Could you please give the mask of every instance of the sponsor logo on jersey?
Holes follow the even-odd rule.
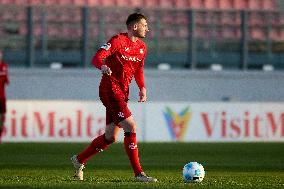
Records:
[[[143,60],[136,57],[130,57],[123,55],[121,55],[121,59],[122,58],[125,60],[129,61],[138,62],[142,61]]]
[[[111,46],[111,44],[110,43],[106,43],[100,47],[103,49],[108,50],[109,50]]]

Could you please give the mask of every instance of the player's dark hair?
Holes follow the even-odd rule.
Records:
[[[147,20],[146,16],[140,13],[132,13],[134,14],[130,14],[127,19],[126,22],[127,27],[133,24],[138,22],[142,19],[143,19]]]

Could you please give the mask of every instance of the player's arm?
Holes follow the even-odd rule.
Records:
[[[96,54],[93,58],[92,60],[92,64],[97,68],[101,70],[102,74],[112,75],[111,74],[112,72],[110,68],[105,64],[104,63],[104,59],[106,59],[101,57],[104,57],[100,55],[102,54],[97,53]]]
[[[145,84],[144,75],[144,69],[142,65],[141,67],[135,72],[134,76],[135,80],[140,91],[139,92],[139,98],[140,96],[139,102],[146,102],[147,98],[147,92]],[[145,64],[141,64],[143,65]]]
[[[2,77],[2,78],[5,83],[5,84],[9,84],[8,69],[8,65],[6,64],[3,65],[3,69],[4,70],[0,71],[0,77]]]
[[[103,74],[107,73],[105,74],[111,75],[112,72],[110,68],[105,64],[104,60],[109,56],[113,54],[117,50],[118,42],[119,42],[117,38],[119,37],[115,36],[107,43],[100,47],[100,48],[96,54],[94,56],[92,60],[92,64],[97,68],[100,69]]]

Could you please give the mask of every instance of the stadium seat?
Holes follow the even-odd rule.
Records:
[[[42,35],[42,31],[43,32],[40,24],[38,24],[34,26],[33,30],[33,34],[34,36],[38,36]]]
[[[237,40],[235,39],[239,40],[240,38],[240,29],[235,27],[225,26],[223,27],[222,28],[222,38],[224,39]]]
[[[204,39],[208,39],[209,35],[208,34],[208,30],[207,32],[206,28],[196,27],[195,32],[194,30],[195,34],[194,36],[195,38]]]
[[[218,40],[222,39],[222,32],[221,28],[217,27],[213,29],[211,28],[209,28],[207,29],[208,37],[214,39],[214,40]]]
[[[114,7],[117,6],[117,0],[98,0],[98,4],[102,6],[110,7]]]
[[[99,6],[100,4],[98,0],[85,0],[85,4],[90,7]]]
[[[103,14],[105,19],[104,21],[109,24],[121,24],[125,23],[127,15],[127,14],[124,13],[126,12],[115,11],[111,11],[113,12],[104,12]]]
[[[209,9],[218,9],[219,8],[218,4],[219,6],[218,0],[204,0],[202,4],[203,4],[204,7],[202,8]]]
[[[279,30],[276,28],[272,28],[272,29],[269,34],[269,38],[274,41],[278,41],[279,39]]]
[[[166,12],[162,12],[161,15],[161,23],[164,24],[175,24],[176,22],[176,17],[174,13],[175,12],[169,11],[164,11]]]
[[[159,0],[143,0],[143,3],[144,7],[151,8],[155,8],[159,7]]]
[[[273,10],[271,11],[276,10],[277,10],[277,6],[275,0],[263,0],[262,4],[262,8],[266,10]]]
[[[231,9],[235,8],[234,7],[234,0],[219,0],[219,8],[222,9],[226,10]]]
[[[204,5],[205,1],[204,3],[205,0],[192,0],[190,6],[190,8],[197,9],[202,9],[206,6]]]
[[[98,22],[99,18],[99,14],[97,10],[92,8],[89,10],[89,20],[91,23],[95,23]]]
[[[284,29],[282,28],[272,28],[272,29],[269,36],[271,40],[279,42],[282,41],[283,43],[284,39]]]
[[[17,5],[28,5],[29,4],[29,0],[14,0],[14,3],[12,4]]]
[[[158,19],[157,20],[158,15],[157,17],[158,12],[157,11],[145,10],[143,12],[147,17],[149,21],[149,23],[154,24],[156,23]]]
[[[43,3],[45,5],[49,6],[50,5],[54,5],[56,3],[55,0],[44,0]]]
[[[26,21],[27,19],[27,15],[25,10],[23,9],[19,10],[18,12],[16,12],[14,16],[16,21]]]
[[[265,28],[255,27],[251,28],[249,30],[249,38],[252,40],[259,40],[263,41],[266,40],[267,36],[266,38],[266,32]]]
[[[62,33],[60,29],[57,25],[53,24],[55,25],[49,25],[47,28],[47,35],[51,37],[57,37],[62,35]]]
[[[262,1],[264,0],[249,0],[248,3],[248,8],[252,10],[261,10],[263,8],[262,5]]]
[[[71,26],[67,27],[66,26],[62,28],[63,34],[64,35],[66,36],[64,37],[70,38],[68,37],[75,38],[79,39],[82,35],[82,31],[80,27],[69,27]]]
[[[3,4],[9,4],[7,5],[12,4],[16,4],[16,0],[0,0],[0,3]]]
[[[170,0],[164,1],[166,0],[160,0],[158,4],[158,7],[165,8],[176,8],[176,5],[175,0]]]
[[[117,28],[105,28],[104,32],[106,39],[108,39],[114,35],[118,33],[125,32],[124,30]]]
[[[69,7],[71,8],[65,7],[67,8],[63,7],[65,8],[61,8],[61,12],[59,14],[58,22],[59,21],[71,23],[76,23],[81,22],[82,17],[82,13],[80,8],[76,7],[76,8]]]
[[[176,12],[176,18],[175,16],[176,23],[186,25],[189,23],[188,13],[183,11],[182,12],[180,11],[178,12]]]
[[[117,6],[122,7],[132,7],[136,8],[143,7],[143,5],[142,0],[118,0],[117,2]]]
[[[161,29],[161,37],[166,38],[173,38],[177,37],[177,33],[176,28],[163,28],[165,29]]]
[[[0,25],[0,35],[3,36],[4,36],[6,32],[5,32],[3,27]]]
[[[276,8],[276,4],[275,0],[234,0],[234,8],[238,10],[248,9],[251,10],[275,10]]]
[[[266,24],[265,22],[266,20],[265,15],[261,12],[251,12],[249,13],[248,24],[251,26],[262,26]]]
[[[25,35],[27,34],[27,28],[25,24],[21,24],[19,28],[19,34],[24,36]]]
[[[210,17],[207,11],[198,11],[197,13],[196,11],[195,18],[195,23],[201,25],[206,25],[210,23]]]
[[[240,22],[237,22],[236,16],[236,12],[231,12],[225,11],[221,13],[221,18],[220,20],[221,24],[226,25],[239,25]]]
[[[99,29],[96,27],[91,27],[93,26],[89,27],[89,29],[88,33],[90,38],[93,39],[97,39],[99,35]]]
[[[186,9],[190,7],[191,7],[191,1],[189,0],[175,0],[174,4],[175,2],[175,7],[178,9]]]
[[[178,29],[178,37],[181,38],[188,38],[189,36],[189,32],[187,27],[185,26],[186,27],[182,27]]]
[[[44,2],[40,0],[29,0],[28,5],[39,5],[44,4]],[[56,4],[58,2],[53,2],[52,5]]]
[[[234,9],[240,10],[249,9],[249,0],[235,0],[234,3]]]
[[[9,11],[9,9],[1,12],[0,13],[1,21],[7,21],[5,22],[9,21],[13,21],[14,17],[14,15],[12,14],[8,14],[10,13],[6,11]]]
[[[284,39],[284,29],[282,27],[279,32],[279,41],[282,41],[283,43]]]

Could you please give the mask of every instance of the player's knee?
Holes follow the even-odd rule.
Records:
[[[110,143],[113,143],[118,141],[118,136],[113,135],[111,136],[106,136],[106,140]]]
[[[134,123],[132,124],[127,124],[123,126],[124,132],[127,132],[136,133],[136,124]]]

